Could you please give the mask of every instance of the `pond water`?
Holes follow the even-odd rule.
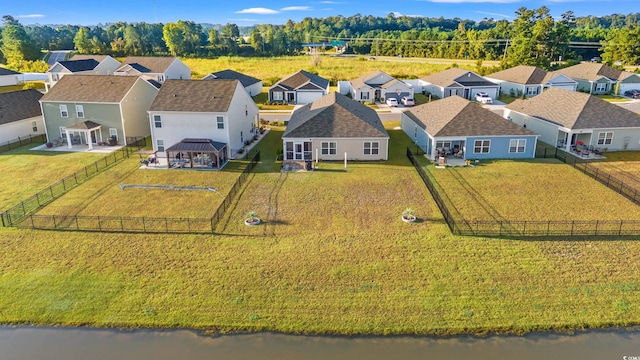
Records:
[[[142,330],[128,331],[101,329],[68,328],[0,327],[0,359],[125,359],[276,359],[280,360],[295,359],[407,359],[601,359],[640,360],[640,332],[637,328],[633,332],[611,331],[593,331],[575,335],[535,334],[522,337],[508,336],[436,338],[420,337],[358,337],[354,338],[288,335],[268,333],[242,335],[204,336],[189,330]]]

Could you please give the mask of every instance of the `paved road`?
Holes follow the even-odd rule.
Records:
[[[260,113],[260,118],[269,121],[287,121],[290,119],[291,115],[287,113],[276,113],[278,114],[270,113]],[[400,112],[383,112],[378,114],[382,121],[400,121]]]
[[[56,62],[63,61],[65,60],[65,56],[73,50],[63,50],[61,51],[52,51],[50,56],[48,60],[48,65],[51,66],[55,64]]]
[[[637,113],[640,113],[640,99],[635,99],[628,102],[622,103],[615,103],[622,107]]]

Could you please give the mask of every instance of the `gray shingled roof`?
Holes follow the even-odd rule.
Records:
[[[39,101],[43,95],[39,91],[32,89],[24,90],[4,93],[0,93],[0,125],[34,117],[41,116],[41,109]]]
[[[214,141],[209,139],[199,138],[186,138],[166,149],[166,151],[182,151],[189,152],[187,151],[200,152],[213,152],[217,153],[224,149],[228,144]]]
[[[127,65],[129,65],[141,72],[164,73],[168,68],[172,64],[176,58],[174,57],[141,57],[134,56],[130,57],[126,57],[122,64],[116,71],[121,71]]]
[[[558,70],[556,72],[575,79],[581,79],[591,81],[597,80],[603,76],[612,80],[616,80],[620,78],[622,74],[622,71],[601,63],[586,62]]]
[[[65,127],[67,128],[66,129],[89,130],[101,127],[101,125],[92,121],[88,120],[86,121],[82,121]]]
[[[329,81],[317,75],[308,72],[304,70],[301,70],[297,72],[282,80],[276,84],[281,86],[288,90],[293,90],[298,88],[308,82],[312,83],[323,89],[327,88],[329,84]]]
[[[549,80],[549,75],[552,74],[540,68],[534,66],[520,65],[488,75],[485,77],[521,84],[543,84]]]
[[[389,136],[375,110],[368,107],[343,95],[333,92],[294,111],[282,138],[297,138],[301,137],[328,138],[388,138]]]
[[[554,123],[570,129],[618,128],[619,127],[640,127],[640,115],[594,96],[584,93],[552,88],[530,99],[524,100],[517,100],[505,107],[509,109]]]
[[[62,66],[68,70],[73,73],[77,72],[93,70],[99,63],[96,59],[83,59],[81,60],[77,60],[61,61],[57,62]]]
[[[56,85],[49,90],[49,92],[42,97],[41,101],[62,101],[85,102],[118,103],[121,101],[139,78],[136,76],[120,76],[98,75],[69,75],[61,78]]]
[[[536,135],[535,133],[507,120],[487,109],[456,95],[414,107],[404,113],[432,136],[438,137],[451,136],[495,136],[518,135]]]
[[[376,71],[366,74],[362,76],[351,81],[351,85],[355,88],[362,88],[367,82],[369,80],[382,74],[387,75],[388,75],[380,70],[376,70]],[[374,85],[382,85],[380,84],[371,84]]]
[[[171,111],[194,112],[227,112],[236,88],[239,84],[239,80],[218,80],[214,81],[196,80],[175,80],[168,80],[164,83],[150,108],[150,111]]]
[[[18,75],[22,73],[18,72],[2,67],[0,67],[0,76],[9,75]]]
[[[262,81],[258,79],[232,70],[228,69],[220,71],[211,73],[203,78],[203,80],[210,80],[215,79],[222,80],[220,79],[229,80],[239,80],[243,87],[246,87],[257,83]]]

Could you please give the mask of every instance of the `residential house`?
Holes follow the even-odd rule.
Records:
[[[345,160],[372,161],[387,160],[389,136],[375,110],[368,107],[343,95],[333,92],[321,98],[294,111],[282,137],[285,161],[324,160]]]
[[[614,150],[640,150],[640,115],[615,104],[610,103],[599,98],[585,93],[568,91],[560,89],[549,89],[541,94],[528,100],[517,100],[506,106],[505,116],[514,123],[540,134],[540,140],[569,152],[579,144],[587,148]]]
[[[202,78],[202,80],[212,80],[216,79],[233,80],[238,80],[242,85],[250,96],[252,97],[262,93],[262,80],[228,69],[220,71],[211,73]]]
[[[370,73],[351,81],[349,93],[351,94],[352,99],[362,102],[375,102],[381,99],[396,98],[399,104],[403,96],[407,96],[413,98],[414,91],[412,86],[385,73],[380,70]]]
[[[457,96],[451,96],[444,99],[434,101],[417,106],[404,112],[401,117],[401,126],[404,132],[428,155],[429,159],[436,161],[441,157],[448,157],[464,159],[480,159],[533,158],[535,154],[537,134],[525,128],[507,120],[480,105]]]
[[[611,67],[605,64],[592,62],[584,62],[579,64],[558,70],[555,72],[562,74],[575,80],[578,84],[577,90],[594,94],[604,94],[608,93],[621,94],[628,90],[640,88],[640,75],[630,72],[619,70]]]
[[[187,166],[192,167],[219,168],[230,158],[234,157],[243,147],[247,141],[256,135],[259,128],[258,108],[239,80],[218,80],[214,81],[192,80],[167,80],[161,88],[159,93],[148,112],[148,120],[151,124],[153,145],[158,157],[166,157],[171,162],[182,165],[184,160],[189,159]]]
[[[191,71],[189,67],[176,57],[146,57],[132,56],[126,58],[113,74],[118,75],[131,75],[140,76],[148,80],[158,82],[160,85],[169,79],[191,79]]]
[[[40,101],[48,141],[57,144],[65,141],[69,149],[79,145],[81,149],[92,149],[95,144],[103,142],[111,144],[125,144],[132,138],[150,136],[150,130],[147,111],[158,92],[157,88],[144,79],[132,76],[88,75],[64,76]]]
[[[16,85],[20,83],[21,81],[21,73],[6,68],[0,67],[0,86],[7,86]]]
[[[41,110],[39,101],[43,93],[33,89],[3,93],[0,93],[0,144],[2,144],[30,136],[34,136],[44,134],[44,129]]]
[[[478,92],[483,92],[488,94],[492,99],[497,99],[499,91],[499,85],[487,80],[481,76],[471,71],[458,68],[451,68],[440,72],[426,76],[419,79],[419,83],[422,84],[422,90],[441,98],[457,95],[466,99],[473,100]]]
[[[69,60],[56,62],[47,72],[48,79],[45,83],[46,92],[53,87],[63,76],[71,74],[76,75],[110,75],[114,74],[115,70],[120,66],[120,62],[108,55],[76,55]]]
[[[268,98],[270,102],[276,102],[300,104],[308,104],[328,94],[329,92],[329,81],[317,75],[301,70],[296,73],[289,76],[270,87],[268,91]]]
[[[547,71],[534,66],[520,65],[485,76],[485,79],[500,85],[500,93],[515,97],[522,97],[520,96],[531,97],[540,94],[544,89],[553,88],[560,88],[572,91],[576,91],[577,85],[576,81],[562,74]]]

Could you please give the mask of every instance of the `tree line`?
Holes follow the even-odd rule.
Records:
[[[44,50],[73,49],[82,54],[108,54],[119,57],[134,55],[170,55],[184,57],[212,57],[225,55],[263,56],[294,55],[305,51],[303,44],[341,39],[349,43],[348,51],[358,54],[368,54],[386,56],[432,57],[457,59],[500,60],[503,68],[523,64],[551,68],[556,61],[575,61],[601,55],[604,62],[635,66],[640,60],[640,14],[576,17],[570,10],[556,20],[544,6],[537,9],[519,8],[512,21],[488,18],[478,21],[460,19],[396,16],[392,13],[385,17],[355,15],[347,17],[306,18],[299,22],[289,21],[283,25],[266,24],[240,28],[235,24],[212,26],[183,20],[164,24],[118,22],[108,25],[86,26],[64,25],[60,26],[38,25],[25,26],[9,15],[4,15],[0,40],[0,61],[17,70],[37,71],[43,67],[40,60]],[[571,42],[596,42],[601,46],[572,47]]]

